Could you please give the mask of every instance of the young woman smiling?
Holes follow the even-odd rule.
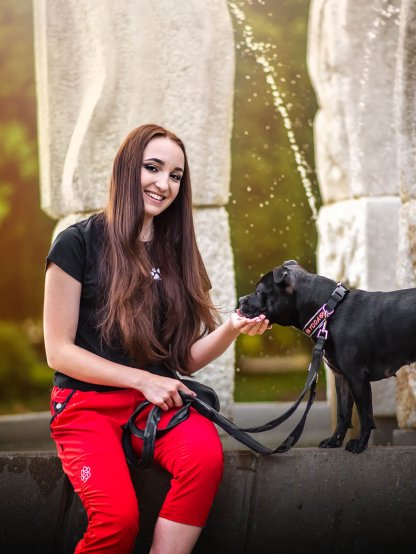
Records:
[[[223,353],[240,333],[257,334],[265,331],[269,322],[262,317],[251,320],[234,313],[221,325],[209,296],[210,282],[196,243],[193,221],[190,175],[184,144],[173,133],[157,125],[143,125],[133,130],[122,143],[114,160],[108,204],[104,211],[69,227],[57,236],[47,257],[44,315],[45,346],[49,365],[55,370],[51,402],[51,430],[63,468],[81,499],[88,515],[88,527],[75,552],[121,554],[132,552],[139,525],[138,504],[121,443],[122,428],[137,405],[146,399],[163,409],[161,427],[183,403],[178,391],[193,394],[176,376],[194,373]],[[156,441],[155,461],[172,474],[171,486],[157,520],[151,553],[183,554],[191,552],[205,523],[222,475],[223,459],[221,444],[214,425],[193,410],[187,420]],[[133,445],[139,457],[142,445],[137,438]],[[138,417],[147,419],[146,411]]]

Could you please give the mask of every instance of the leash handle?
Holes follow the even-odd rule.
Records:
[[[319,337],[315,346],[305,386],[299,398],[287,412],[278,418],[259,427],[247,429],[240,428],[221,414],[211,406],[200,399],[180,392],[184,405],[172,418],[166,428],[158,430],[158,425],[162,411],[159,407],[155,406],[150,411],[144,431],[138,428],[135,422],[138,416],[150,403],[146,401],[138,406],[123,429],[123,445],[127,459],[132,467],[138,467],[136,458],[131,443],[131,434],[143,440],[143,446],[142,457],[139,463],[139,467],[147,468],[152,464],[156,437],[162,435],[189,417],[189,412],[191,405],[202,415],[226,431],[229,435],[255,452],[264,455],[287,452],[297,443],[302,433],[308,413],[316,396],[315,392],[319,368],[324,352],[325,338]],[[263,445],[248,434],[272,429],[290,416],[296,409],[309,389],[309,397],[302,417],[294,429],[278,447],[271,449]]]

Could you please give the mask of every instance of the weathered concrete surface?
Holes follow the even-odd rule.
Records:
[[[321,193],[325,204],[353,198],[398,194],[397,151],[394,136],[396,125],[393,98],[395,88],[396,54],[399,37],[400,0],[389,0],[388,6],[384,0],[369,0],[363,3],[352,0],[312,0],[308,32],[308,66],[319,104],[319,109],[315,123],[315,154]]]
[[[24,554],[55,553],[54,542],[55,531],[59,523],[59,513],[64,479],[60,462],[55,455],[45,453],[39,454],[1,453],[0,458],[0,551],[5,554],[14,552]]]
[[[312,0],[308,32],[308,66],[319,104],[315,125],[315,149],[317,172],[324,206],[318,216],[319,247],[317,260],[319,272],[335,279],[346,281],[350,286],[370,290],[389,290],[416,286],[416,207],[416,165],[415,161],[416,133],[416,32],[416,4],[411,0],[369,0],[365,2],[350,0]],[[403,386],[396,394],[395,380],[389,380],[373,384],[373,402],[375,416],[393,421],[403,402],[409,408],[409,395]],[[412,419],[416,418],[416,402],[414,402]],[[332,386],[332,376],[328,373],[328,385]],[[328,398],[334,397],[329,389]]]
[[[342,450],[294,449],[287,454],[268,457],[259,457],[249,452],[232,451],[225,454],[225,474],[207,525],[195,550],[195,554],[270,554],[278,552],[337,554],[391,553],[410,554],[414,552],[416,505],[416,447],[372,447],[360,455],[353,455]],[[23,454],[0,454],[0,547],[2,552],[70,554],[86,526],[83,510],[77,497],[73,497],[62,476],[57,459],[53,455]],[[141,529],[135,550],[136,554],[148,552],[153,526],[169,482],[169,475],[155,466],[149,470],[134,472],[133,477],[141,508]]]
[[[42,209],[58,221],[57,231],[105,207],[113,159],[122,140],[136,126],[146,123],[161,124],[178,134],[186,145],[191,171],[197,237],[202,255],[211,277],[214,300],[228,312],[236,306],[233,258],[230,241],[228,215],[224,207],[228,203],[231,160],[230,143],[232,124],[235,50],[231,18],[225,0],[175,2],[171,0],[126,0],[122,2],[83,0],[39,0],[34,3],[35,49]],[[229,416],[232,412],[234,349],[232,345],[224,355],[210,365],[209,369],[201,374],[201,381],[221,383],[219,389],[224,412]]]
[[[401,368],[397,375],[397,394],[401,401],[398,405],[397,410],[397,417],[400,429],[416,430],[416,364],[411,364],[402,368]]]
[[[232,23],[225,0],[218,0],[202,3],[198,0],[189,0],[185,3],[165,0],[150,3],[146,0],[126,0],[122,2],[82,0],[34,1],[35,40],[42,202],[43,209],[56,220],[70,213],[99,210],[105,205],[112,162],[117,148],[130,130],[143,123],[159,123],[176,132],[184,141],[187,147],[194,186],[194,200],[197,205],[223,205],[228,202],[230,163],[230,148],[234,71],[234,47]]]

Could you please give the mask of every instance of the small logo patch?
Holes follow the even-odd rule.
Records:
[[[87,466],[84,466],[81,470],[81,479],[84,483],[85,482],[91,477],[91,468]]]
[[[151,276],[152,276],[154,280],[160,280],[161,278],[161,273],[159,268],[152,268],[151,272]]]

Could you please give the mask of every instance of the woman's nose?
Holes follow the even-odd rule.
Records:
[[[168,190],[169,186],[169,175],[166,175],[161,172],[160,174],[159,172],[158,178],[156,182],[156,186],[161,190],[163,191]]]

